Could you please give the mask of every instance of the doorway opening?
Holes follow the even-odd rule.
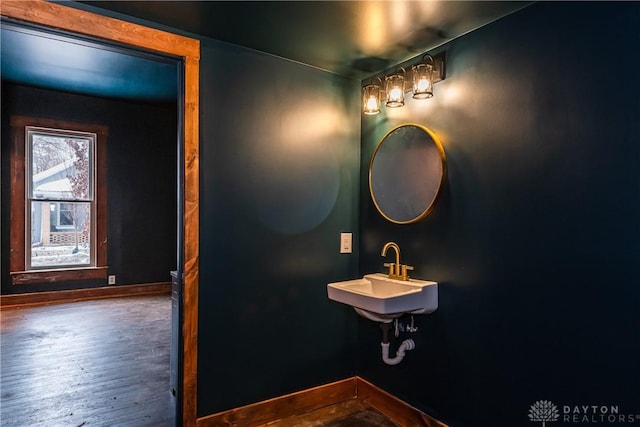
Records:
[[[198,182],[198,87],[199,42],[193,39],[75,9],[58,4],[39,1],[4,1],[1,10],[3,20],[58,29],[91,41],[104,42],[105,49],[116,45],[130,48],[138,52],[144,51],[179,59],[178,106],[178,187],[177,191],[178,207],[178,228],[177,232],[178,250],[176,272],[182,283],[182,317],[180,329],[183,338],[179,373],[180,381],[176,412],[183,420],[178,425],[195,425],[197,416],[196,401],[198,282],[198,208],[199,187]]]

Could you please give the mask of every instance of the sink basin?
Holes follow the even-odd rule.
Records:
[[[410,279],[406,281],[393,279],[384,274],[378,273],[365,275],[360,279],[329,283],[327,289],[329,299],[349,305],[355,308],[359,314],[372,320],[383,321],[389,321],[404,314],[427,314],[436,310],[438,303],[437,283],[432,281],[425,281],[414,279]]]

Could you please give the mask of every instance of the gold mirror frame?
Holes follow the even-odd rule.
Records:
[[[439,139],[433,131],[421,125],[415,124],[403,124],[393,128],[385,134],[378,144],[372,156],[369,168],[369,189],[372,200],[378,212],[387,220],[396,224],[408,224],[416,222],[424,218],[432,212],[439,197],[446,172],[446,158],[444,149]],[[397,141],[391,138],[399,131],[409,127],[417,129],[425,133],[425,143],[431,143],[438,155],[438,165],[441,165],[440,170],[435,172],[435,176],[424,175],[424,180],[427,184],[430,182],[434,184],[429,188],[427,188],[427,193],[432,194],[431,200],[421,200],[419,204],[426,205],[424,209],[420,210],[417,214],[407,218],[399,218],[384,209],[381,205],[389,202],[382,203],[381,196],[376,197],[374,186],[374,179],[377,180],[373,175],[375,161],[385,143],[390,145]],[[402,159],[391,159],[394,161],[393,170],[400,171],[407,167],[406,161]],[[413,170],[413,174],[429,174],[433,175],[433,171],[421,169],[420,171]],[[387,177],[379,177],[379,179],[389,179],[388,175]],[[437,159],[430,159],[433,161]],[[418,167],[424,167],[424,165]]]

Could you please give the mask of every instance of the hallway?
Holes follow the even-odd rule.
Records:
[[[98,426],[173,426],[174,401],[169,391],[169,365],[171,306],[170,295],[96,300],[16,309],[3,309],[0,315],[0,423],[3,427]]]

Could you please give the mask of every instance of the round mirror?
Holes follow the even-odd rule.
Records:
[[[431,212],[437,199],[445,171],[445,154],[442,146],[434,133],[425,127],[413,124],[399,126],[388,132],[379,143],[373,155],[369,170],[369,188],[374,203],[381,215],[390,221],[399,224],[406,224],[420,220]]]

